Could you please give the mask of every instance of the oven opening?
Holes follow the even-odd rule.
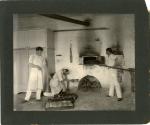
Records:
[[[86,64],[94,64],[98,63],[97,57],[84,57],[83,59],[83,63]]]

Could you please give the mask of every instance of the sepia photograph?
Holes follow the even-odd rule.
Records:
[[[31,14],[23,14],[13,14],[13,110],[16,111],[135,111],[136,107],[135,100],[136,102],[135,75],[135,14],[102,14],[98,13],[72,14],[67,13],[63,14],[62,13],[52,14],[35,13]]]

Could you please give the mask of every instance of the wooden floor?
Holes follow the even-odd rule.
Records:
[[[133,93],[124,93],[122,101],[117,101],[117,99],[115,95],[113,98],[107,97],[105,96],[108,94],[108,90],[102,88],[102,89],[94,91],[86,91],[88,92],[78,91],[76,92],[78,95],[79,96],[75,103],[75,107],[72,109],[64,109],[70,111],[87,110],[91,110],[89,111],[95,110],[106,111],[106,110],[110,111],[111,110],[128,111],[135,110],[135,94]],[[14,96],[14,110],[17,111],[45,111],[45,105],[44,107],[45,102],[47,99],[47,97],[42,97],[42,100],[40,101],[36,101],[35,98],[35,94],[33,93],[32,97],[30,101],[31,102],[26,103],[22,103],[23,99],[24,101],[25,93],[21,93]],[[62,109],[61,111],[63,111]]]

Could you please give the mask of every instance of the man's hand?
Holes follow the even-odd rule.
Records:
[[[34,68],[38,68],[37,69],[41,70],[43,69],[39,66],[31,63],[29,63],[29,66]]]
[[[42,70],[43,69],[39,66],[37,66],[38,70]]]

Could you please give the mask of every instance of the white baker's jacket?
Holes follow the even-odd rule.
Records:
[[[53,77],[50,81],[50,84],[51,92],[53,95],[58,94],[61,90],[65,89],[62,85],[61,81],[65,80],[66,79],[62,72],[62,70],[59,70],[59,71],[55,73]],[[65,86],[66,88],[66,85]]]
[[[106,65],[109,66],[116,67],[120,67],[120,68],[124,66],[125,62],[124,61],[124,57],[121,55],[116,55],[110,54],[112,55],[106,56]],[[118,73],[119,70],[117,69],[108,68],[107,73],[108,73],[107,77],[108,76],[107,80],[108,78],[108,83],[117,83],[118,85],[118,75],[119,71]]]
[[[114,66],[115,65],[116,55],[111,54],[108,56],[106,56],[106,65],[109,66]]]
[[[41,89],[42,91],[43,87],[43,71],[39,70],[39,69],[35,67],[36,68],[32,67],[31,66],[29,73],[28,88],[28,90],[34,90]],[[43,70],[43,69],[46,64],[45,58],[43,56],[39,56],[35,54],[36,55],[31,55],[29,58],[29,63],[40,66],[42,69]]]

